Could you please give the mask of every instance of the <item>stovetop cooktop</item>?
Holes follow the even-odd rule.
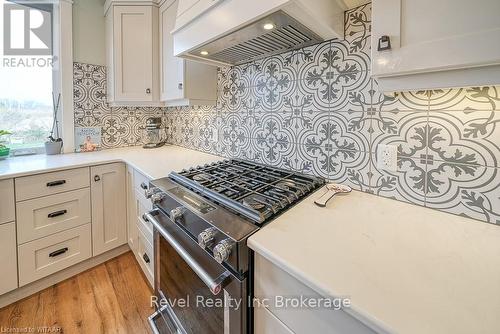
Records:
[[[231,159],[184,170],[178,173],[173,172],[169,175],[171,179],[207,198],[249,219],[259,225],[270,219],[270,218],[320,187],[325,183],[324,179],[246,161]]]

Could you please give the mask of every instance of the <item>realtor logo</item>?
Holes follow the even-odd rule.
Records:
[[[30,1],[28,6],[9,3],[4,3],[4,11],[3,15],[4,29],[4,55],[16,56],[33,55],[52,55],[52,23],[51,19],[52,5],[45,3],[38,5],[34,2]]]

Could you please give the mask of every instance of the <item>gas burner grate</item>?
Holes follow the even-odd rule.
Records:
[[[205,197],[218,203],[253,221],[258,224],[262,223],[307,195],[324,184],[324,179],[240,160],[231,159],[184,170],[178,173],[172,171],[170,178]]]

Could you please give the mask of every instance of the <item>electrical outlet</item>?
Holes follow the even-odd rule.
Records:
[[[385,170],[392,171],[397,171],[397,145],[387,145],[379,144],[377,147],[377,167]]]

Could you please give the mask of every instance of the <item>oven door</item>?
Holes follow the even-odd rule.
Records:
[[[158,311],[149,318],[154,332],[158,333],[219,334],[246,333],[247,302],[246,297],[246,278],[242,281],[234,276],[202,249],[187,233],[174,223],[162,211],[156,210],[145,216],[154,225],[155,271],[155,292],[160,301]]]

